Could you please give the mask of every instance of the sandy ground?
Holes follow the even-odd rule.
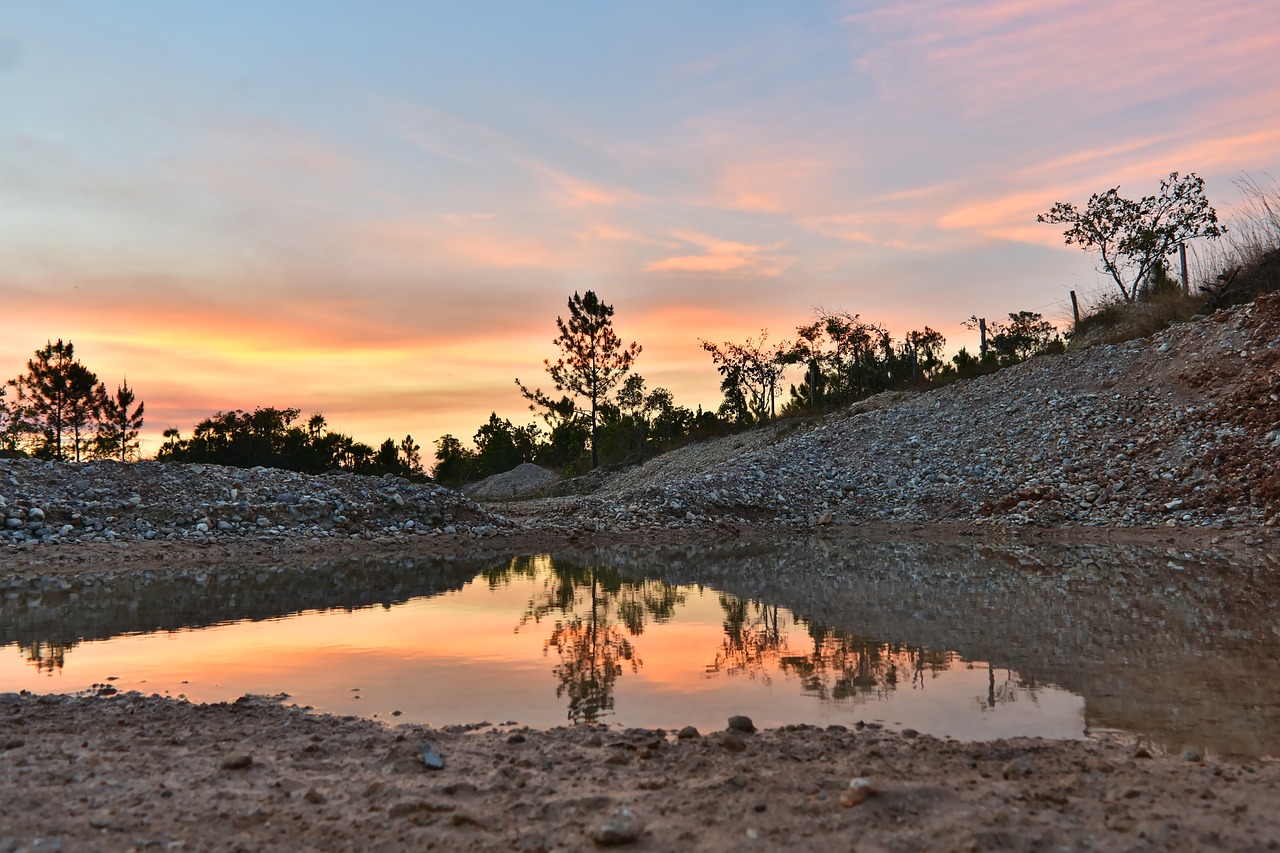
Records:
[[[642,850],[1251,850],[1274,849],[1280,836],[1280,764],[1221,765],[1188,756],[1154,756],[1119,735],[1064,742],[1016,740],[969,744],[871,728],[707,732],[681,738],[680,733],[587,726],[539,731],[484,725],[437,730],[310,714],[267,697],[203,706],[136,694],[34,697],[0,694],[0,791],[4,804],[0,850],[584,850],[611,842]],[[855,805],[846,793],[852,780],[865,779],[872,796]],[[424,746],[441,758],[443,769],[428,769],[421,758]]]

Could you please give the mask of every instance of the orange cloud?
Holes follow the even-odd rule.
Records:
[[[761,246],[715,238],[696,232],[679,231],[671,233],[678,241],[703,249],[702,253],[672,256],[648,263],[643,270],[647,272],[678,272],[698,274],[724,274],[738,272],[754,276],[774,277],[780,274],[790,263],[792,259],[772,254],[782,247],[781,243],[768,246]]]

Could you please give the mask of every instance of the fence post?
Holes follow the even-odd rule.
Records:
[[[1070,291],[1073,314],[1073,332],[1078,331],[1080,323],[1080,316],[1078,302],[1076,294],[1074,290]]]
[[[1185,243],[1179,243],[1179,252],[1182,283],[1183,285],[1184,297],[1189,297],[1190,293],[1188,268]]]
[[[988,349],[986,318],[979,318],[980,340],[980,360],[985,362]]]

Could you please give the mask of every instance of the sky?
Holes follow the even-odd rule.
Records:
[[[293,0],[216,2],[0,0],[0,379],[17,376],[44,342],[64,338],[111,389],[125,377],[146,403],[143,455],[153,454],[167,426],[184,432],[212,412],[272,405],[324,412],[331,427],[373,444],[410,434],[427,450],[445,432],[468,440],[492,410],[520,425],[533,419],[513,380],[550,389],[543,367],[570,294],[591,289],[615,308],[615,330],[644,348],[635,370],[688,407],[718,405],[718,376],[698,340],[787,339],[820,308],[858,313],[900,334],[929,325],[947,335],[949,351],[974,343],[962,320],[1032,309],[1061,324],[1070,318],[1068,291],[1092,300],[1108,288],[1091,256],[1063,244],[1060,228],[1035,222],[1037,212],[1118,185],[1125,196],[1149,195],[1170,171],[1198,173],[1221,216],[1240,203],[1239,178],[1280,176],[1280,5],[1271,0],[1104,0],[897,0],[893,2],[422,2]]]

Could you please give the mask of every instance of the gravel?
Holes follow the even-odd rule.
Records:
[[[179,541],[197,544],[229,539],[274,541],[340,539],[388,539],[455,534],[479,537],[494,536],[510,522],[488,512],[457,491],[394,477],[381,478],[344,474],[310,476],[268,468],[243,469],[209,465],[98,462],[82,464],[0,459],[0,542],[9,547],[146,540]]]
[[[527,520],[592,530],[760,522],[815,526],[883,520],[919,522],[954,521],[1011,525],[1123,527],[1277,525],[1280,515],[1280,298],[1279,294],[1141,339],[1069,355],[1043,357],[989,375],[920,394],[889,393],[819,419],[775,423],[748,433],[686,447],[614,476],[591,496],[530,504]]]

